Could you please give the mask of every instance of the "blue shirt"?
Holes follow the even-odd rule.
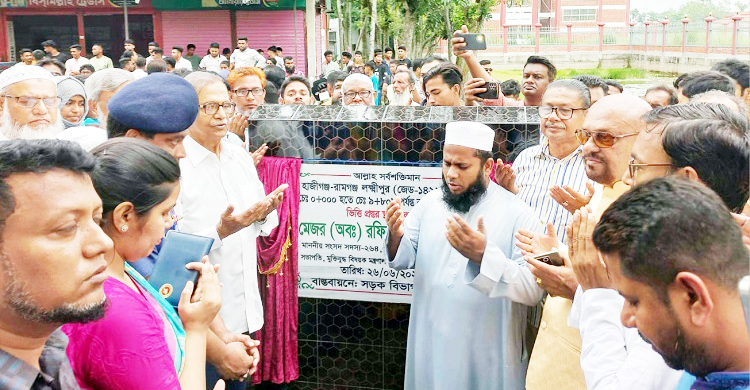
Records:
[[[741,390],[750,389],[750,372],[719,372],[709,374],[704,378],[697,378],[686,372],[675,390]]]

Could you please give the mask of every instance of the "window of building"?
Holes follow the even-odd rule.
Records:
[[[563,20],[567,22],[588,21],[596,21],[596,9],[563,9]]]

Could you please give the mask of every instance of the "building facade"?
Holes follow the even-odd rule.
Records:
[[[502,29],[503,26],[533,28],[538,22],[543,27],[554,29],[566,29],[569,22],[574,31],[595,30],[600,22],[604,23],[608,27],[626,27],[629,21],[630,7],[630,0],[501,0],[493,11],[491,19],[485,24],[488,29]]]

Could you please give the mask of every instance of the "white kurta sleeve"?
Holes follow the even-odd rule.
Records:
[[[625,299],[614,290],[610,289],[590,289],[582,293],[580,320],[580,331],[582,339],[581,362],[588,390],[614,390],[639,389],[644,390],[675,389],[683,373],[668,367],[660,355],[656,352],[641,338],[636,329],[625,328],[621,323],[620,313]]]
[[[388,242],[390,235],[388,229],[383,244],[383,252],[388,260],[388,264],[391,268],[398,269],[410,269],[415,267],[418,244],[422,215],[427,208],[426,204],[430,203],[430,198],[425,197],[417,204],[407,216],[404,221],[404,234],[401,240],[394,259],[389,259],[388,248]]]
[[[465,282],[476,289],[493,298],[498,297],[504,297],[516,302],[531,306],[538,304],[542,299],[544,292],[537,284],[533,275],[528,268],[519,248],[515,246],[515,237],[511,241],[512,251],[510,258],[489,237],[482,260],[481,265],[471,262],[466,265]],[[513,226],[513,233],[520,228],[533,231],[541,231],[541,225],[533,215],[520,217],[518,222]],[[514,234],[510,231],[510,237]]]

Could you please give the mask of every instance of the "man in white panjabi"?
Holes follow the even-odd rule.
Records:
[[[526,336],[528,306],[539,304],[543,294],[515,245],[514,233],[520,228],[541,231],[541,224],[530,207],[513,194],[489,180],[492,164],[491,153],[495,132],[486,125],[472,122],[454,122],[446,125],[443,167],[443,188],[434,190],[421,199],[406,218],[401,208],[401,199],[397,198],[389,204],[386,213],[388,233],[384,243],[390,266],[397,269],[415,268],[415,279],[407,348],[407,358],[404,388],[408,390],[450,390],[461,389],[484,390],[514,390],[523,389],[529,354]]]

